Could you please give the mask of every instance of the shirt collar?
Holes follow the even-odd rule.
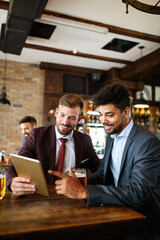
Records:
[[[133,126],[133,121],[131,118],[131,121],[129,123],[123,130],[117,138],[115,134],[111,134],[111,138],[115,139],[121,137],[128,137],[129,134]]]
[[[72,138],[73,134],[73,129],[72,131],[69,135],[64,137],[64,136],[60,134],[58,130],[56,124],[55,126],[56,138],[57,140],[61,138],[66,138],[69,142]]]

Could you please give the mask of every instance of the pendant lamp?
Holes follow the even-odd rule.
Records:
[[[1,106],[1,104],[8,105],[8,106],[12,104],[10,102],[7,98],[7,93],[5,84],[6,80],[6,73],[7,59],[5,54],[5,60],[4,75],[4,83],[1,91],[0,104]]]
[[[144,99],[142,90],[141,90],[139,99],[136,100],[134,104],[134,107],[137,108],[148,108],[149,106],[148,102]],[[140,79],[142,84],[143,82],[143,78],[142,80],[143,75],[142,77],[143,74],[142,69],[142,50],[144,47],[145,46],[140,46],[139,48],[141,51],[141,78]]]

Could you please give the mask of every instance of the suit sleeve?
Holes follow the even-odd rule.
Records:
[[[87,185],[87,189],[89,194],[89,199],[90,200],[86,201],[88,206],[109,205],[113,205],[126,206],[134,208],[138,208],[144,206],[147,201],[154,195],[157,194],[155,190],[159,181],[160,171],[160,143],[159,139],[153,136],[147,139],[143,139],[143,141],[138,141],[138,143],[135,142],[132,154],[130,152],[130,158],[128,155],[128,161],[132,161],[128,168],[125,165],[122,171],[123,176],[120,176],[122,180],[117,187],[111,185],[107,186],[103,184],[95,183],[95,179],[102,174],[103,168],[102,164],[98,170],[98,173],[94,174],[95,178],[93,176],[93,181],[91,181],[92,185]],[[160,191],[159,194],[160,197]]]
[[[10,184],[12,183],[12,179],[17,176],[16,170],[15,169],[13,165],[13,163],[8,169],[6,173],[6,186],[10,191]]]
[[[21,148],[18,154],[24,156],[34,158],[34,154],[33,147],[30,146],[35,146],[35,134],[33,130],[32,130],[30,135]],[[12,179],[17,176],[17,173],[15,169],[13,163],[8,169],[6,173],[6,185],[9,190],[10,188],[10,186],[12,182]]]
[[[30,134],[29,136],[26,140],[24,144],[21,148],[18,154],[22,156],[31,157],[29,158],[34,158],[36,157],[35,153],[36,139],[36,131],[33,129]]]

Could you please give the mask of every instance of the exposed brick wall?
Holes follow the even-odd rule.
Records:
[[[5,150],[9,153],[17,153],[19,148],[20,148],[23,140],[23,137],[21,133],[19,123],[18,123],[21,118],[27,115],[33,115],[37,120],[38,126],[42,126],[43,108],[44,81],[44,71],[40,69],[38,65],[35,65],[10,61],[7,61],[6,83],[7,91],[7,97],[11,103],[11,106],[0,105],[0,151]],[[4,72],[4,61],[0,60],[0,93],[3,86]]]

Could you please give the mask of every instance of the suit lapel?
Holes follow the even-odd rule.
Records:
[[[55,163],[56,147],[56,138],[55,131],[55,127],[54,124],[50,129],[48,134],[47,132],[47,137],[46,146],[44,146],[45,158],[46,164],[45,162],[46,168],[46,179],[48,184],[53,184],[54,180],[54,176],[53,176],[49,174],[48,175],[48,171],[49,169],[54,170],[55,168]]]
[[[55,127],[53,124],[53,128],[52,126],[50,133],[50,136],[48,140],[49,141],[50,141],[49,147],[50,145],[50,150],[48,151],[50,155],[49,157],[48,155],[49,161],[50,170],[51,169],[55,169],[55,165],[56,149],[56,138]]]
[[[79,136],[75,130],[73,133],[74,142],[75,154],[75,165],[76,167],[80,167],[81,163],[81,159],[82,147],[81,140],[80,142]]]
[[[106,146],[105,150],[106,149],[103,161],[104,161],[104,178],[103,180],[105,184],[106,181],[106,175],[108,170],[108,166],[111,156],[111,152],[113,144],[113,138],[109,137],[108,137],[106,142]]]

